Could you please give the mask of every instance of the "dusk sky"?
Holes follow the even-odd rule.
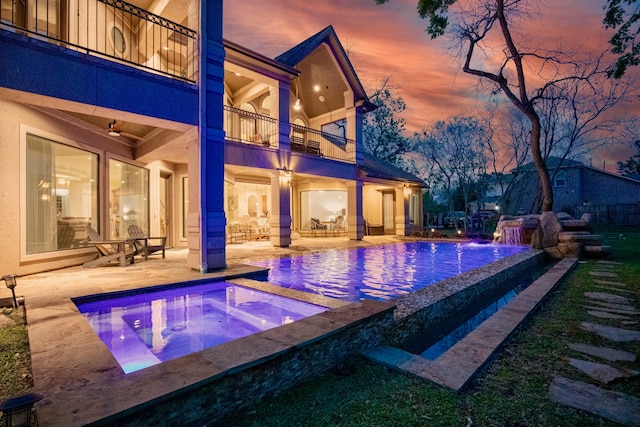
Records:
[[[374,0],[320,0],[309,2],[282,0],[244,0],[224,2],[224,37],[267,56],[273,58],[331,24],[346,49],[364,87],[370,93],[387,77],[391,77],[391,83],[408,106],[403,116],[407,121],[407,137],[428,125],[453,115],[472,114],[484,105],[477,88],[477,79],[463,73],[457,58],[451,57],[446,49],[446,40],[442,38],[432,40],[425,30],[427,22],[419,18],[417,11],[417,0],[393,0],[379,7]],[[583,49],[598,46],[605,49],[612,32],[605,31],[602,24],[604,0],[560,0],[541,2],[540,13],[523,32],[536,35],[545,47],[554,48],[560,43],[564,46],[577,46]],[[602,160],[606,160],[606,170],[615,171],[615,160],[625,160],[635,151],[626,149],[599,153],[595,166],[602,167]],[[634,106],[626,105],[627,109],[640,110],[640,103],[635,96]]]

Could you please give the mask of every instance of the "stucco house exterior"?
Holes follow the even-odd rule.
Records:
[[[100,0],[86,2],[33,0],[25,2],[2,2],[0,21],[0,136],[0,199],[4,212],[0,227],[0,272],[22,275],[81,264],[96,257],[96,250],[87,241],[85,227],[90,224],[106,239],[125,238],[129,224],[137,224],[151,235],[166,235],[168,246],[188,248],[187,265],[202,272],[226,267],[225,249],[232,231],[241,230],[246,239],[269,239],[274,246],[289,246],[292,232],[312,231],[316,219],[323,225],[324,235],[338,235],[351,239],[363,239],[365,220],[385,224],[385,233],[406,235],[421,227],[423,181],[408,174],[390,173],[388,166],[364,154],[361,129],[363,115],[373,108],[333,28],[329,26],[273,60],[222,38],[222,1],[171,0],[167,2]]]

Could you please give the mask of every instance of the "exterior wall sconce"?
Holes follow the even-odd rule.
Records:
[[[300,99],[297,99],[295,103],[293,108],[294,108],[295,111],[300,111],[301,107],[301,104]]]
[[[404,184],[404,194],[407,198],[411,193],[411,189],[408,184]]]
[[[17,286],[17,282],[16,279],[17,275],[13,274],[8,274],[1,277],[0,280],[4,280],[5,282],[6,287],[11,290],[12,294],[13,304],[13,308],[16,309],[18,308],[18,304],[15,293],[15,287]]]
[[[4,400],[0,404],[0,411],[4,414],[5,420],[4,427],[29,427],[35,424],[32,419],[34,414],[33,409],[33,405],[44,397],[37,393],[32,392]]]
[[[281,168],[278,168],[281,183],[285,185],[290,185],[292,177],[292,171],[288,169],[285,167]]]

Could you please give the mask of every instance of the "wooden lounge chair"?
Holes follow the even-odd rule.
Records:
[[[145,261],[152,253],[161,251],[163,260],[165,257],[165,250],[167,237],[147,237],[145,233],[138,225],[133,224],[128,227],[128,234],[133,241],[137,251],[144,254]],[[151,241],[155,242],[152,244],[149,242]]]
[[[114,261],[119,262],[122,267],[126,266],[127,259],[132,265],[134,262],[134,258],[135,252],[132,241],[127,239],[123,240],[104,240],[89,224],[86,228],[87,235],[90,244],[96,247],[99,254],[98,258],[83,264],[85,268],[97,266],[107,265]]]
[[[384,225],[378,224],[371,224],[367,221],[365,221],[365,227],[366,235],[383,235],[385,234],[384,229]]]

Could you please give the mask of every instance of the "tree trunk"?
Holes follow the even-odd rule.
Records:
[[[542,192],[542,205],[541,212],[552,211],[553,207],[553,192],[550,177],[544,160],[541,154],[540,144],[541,130],[540,120],[537,114],[534,111],[533,114],[528,114],[532,124],[531,135],[531,150],[532,156],[540,181],[540,185]]]

